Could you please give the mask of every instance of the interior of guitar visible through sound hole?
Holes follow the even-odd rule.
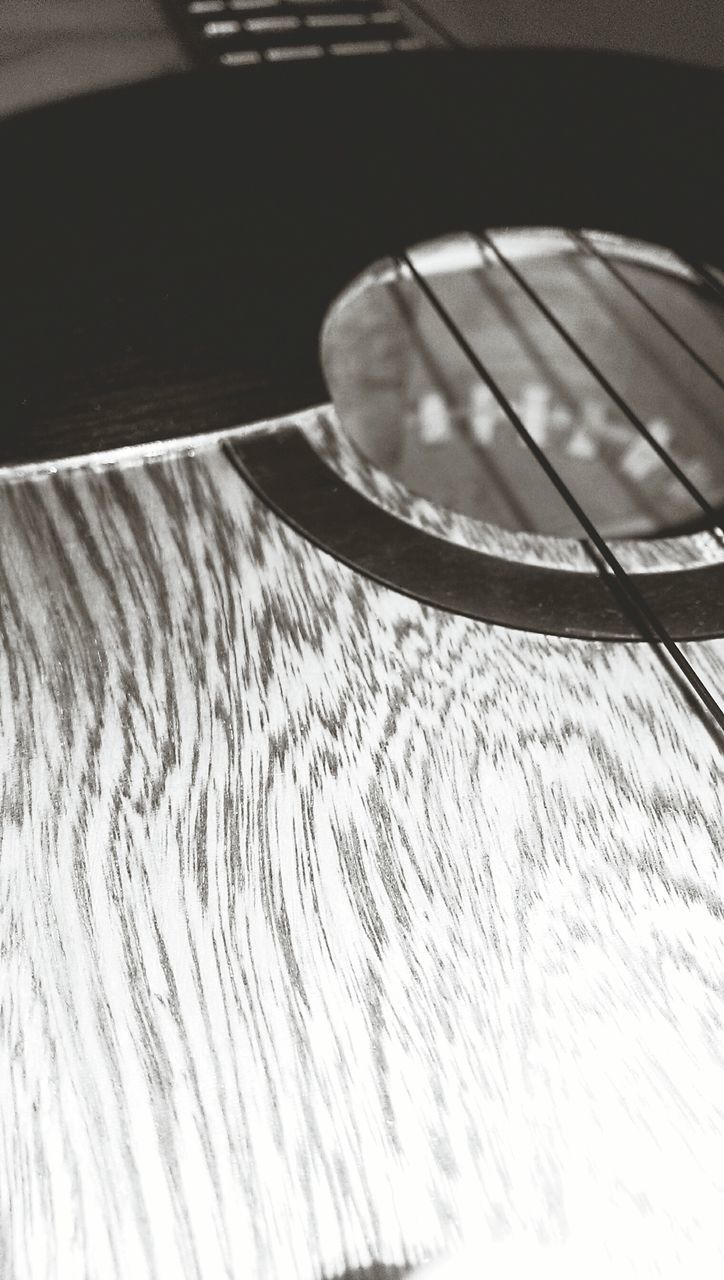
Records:
[[[714,508],[724,504],[724,276],[712,271],[708,279],[667,250],[602,233],[531,229],[455,236],[416,248],[410,256],[472,348],[602,534],[609,537],[654,537],[706,523],[701,507],[630,419],[634,416]],[[578,537],[581,528],[514,430],[503,411],[412,276],[390,260],[372,265],[331,307],[322,335],[322,362],[342,427],[364,457],[412,491],[446,508],[508,529]]]

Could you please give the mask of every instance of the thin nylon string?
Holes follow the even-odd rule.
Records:
[[[404,265],[475,371],[487,387],[519,436],[580,524],[593,547],[609,570],[632,611],[645,638],[655,636],[693,690],[720,730],[724,733],[724,709],[695,670],[625,570],[614,553],[529,431],[511,403],[468,342],[461,330],[428,283],[414,265],[407,253],[400,253],[397,262]]]
[[[577,415],[579,407],[565,380],[560,377],[547,354],[526,327],[525,323],[516,314],[504,289],[494,285],[487,270],[482,264],[476,275],[477,282],[488,304],[494,308],[502,323],[514,337],[540,375],[543,384],[551,388],[568,410],[572,420]],[[652,502],[648,493],[628,472],[625,463],[616,450],[610,450],[602,443],[600,461],[606,468],[616,487],[634,500],[637,513],[647,515],[656,522],[660,516],[658,503]]]
[[[486,233],[476,237],[481,246],[490,250],[506,271],[515,281],[594,378],[635,429],[646,441],[678,481],[686,490],[709,519],[715,522],[717,517],[716,510],[666,450],[652,434],[642,420],[628,404],[578,343],[569,330],[565,327],[517,269]]]
[[[680,261],[693,272],[699,276],[701,280],[707,284],[712,292],[718,297],[724,299],[724,284],[714,273],[701,263],[697,263],[690,261],[679,253]]]
[[[409,340],[415,347],[431,379],[448,404],[452,404],[454,397],[442,370],[423,339],[413,313],[404,294],[395,281],[387,286],[388,293],[407,332]],[[477,440],[466,419],[459,423],[453,416],[454,429],[459,432],[476,454],[480,463],[490,474],[498,493],[502,495],[512,517],[524,526],[535,522],[519,496],[506,480],[486,449]]]
[[[688,342],[676,328],[672,326],[627,277],[581,232],[569,232],[569,237],[584,253],[591,256],[603,265],[609,274],[618,281],[621,285],[673,339],[697,365],[720,389],[724,390],[724,380],[700,354]]]

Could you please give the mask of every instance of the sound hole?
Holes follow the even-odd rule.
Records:
[[[720,275],[702,276],[669,251],[616,236],[537,229],[492,232],[484,239],[465,234],[426,244],[413,251],[416,265],[604,537],[653,537],[703,524],[701,508],[631,421],[621,400],[714,507],[724,505],[724,290],[717,296]],[[322,335],[322,364],[342,427],[368,460],[410,489],[444,507],[509,529],[579,537],[579,526],[415,282],[388,260],[372,266],[332,305]],[[559,328],[581,349],[577,353]]]

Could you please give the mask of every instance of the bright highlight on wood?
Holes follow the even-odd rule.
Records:
[[[0,1233],[23,1280],[84,1277],[333,1276],[346,1266],[440,1258],[473,1234],[491,1250],[526,1237],[534,1250],[600,1237],[623,1267],[632,1238],[647,1241],[638,1276],[673,1276],[702,1242],[724,1258],[722,1137],[722,793],[720,752],[647,646],[590,644],[516,633],[434,611],[364,580],[303,540],[258,504],[216,444],[193,453],[2,480],[0,723],[3,739],[0,928],[3,980],[0,1046]],[[713,685],[724,680],[722,641],[686,646]]]

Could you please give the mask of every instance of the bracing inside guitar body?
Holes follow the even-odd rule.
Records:
[[[6,181],[4,297],[12,355],[2,389],[0,711],[3,739],[0,959],[3,969],[0,1232],[17,1276],[332,1278],[346,1270],[391,1275],[465,1245],[479,1275],[715,1276],[724,1262],[722,1064],[724,646],[723,207],[719,160],[724,147],[721,74],[628,55],[511,51],[434,53],[186,77],[18,118],[0,131]]]

